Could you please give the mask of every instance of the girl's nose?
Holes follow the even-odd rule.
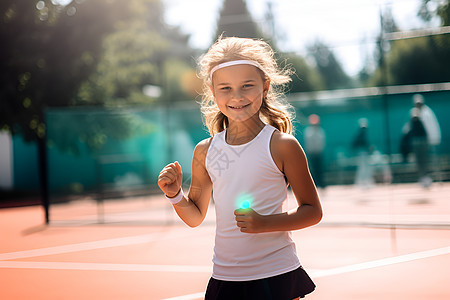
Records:
[[[241,91],[236,89],[237,90],[234,90],[231,96],[232,96],[232,99],[242,99],[243,97],[243,95]]]

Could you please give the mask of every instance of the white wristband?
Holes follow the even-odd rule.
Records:
[[[171,198],[166,195],[165,194],[166,199],[168,199],[172,204],[176,204],[180,202],[183,198],[184,195],[183,190],[181,187],[180,190],[176,196],[172,198]]]

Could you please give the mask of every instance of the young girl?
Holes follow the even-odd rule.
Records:
[[[290,79],[290,70],[279,70],[274,57],[274,52],[267,43],[259,40],[239,38],[220,38],[199,61],[200,75],[204,81],[204,94],[201,108],[212,137],[202,141],[194,149],[191,185],[187,196],[182,191],[182,169],[178,162],[167,165],[159,174],[158,185],[172,204],[179,217],[190,227],[199,226],[205,218],[212,192],[216,211],[216,232],[213,262],[213,273],[207,288],[205,299],[298,299],[313,291],[315,286],[300,264],[290,232],[314,225],[321,220],[322,211],[317,191],[309,172],[305,155],[297,140],[291,134],[291,124],[289,112],[279,101],[276,88],[283,87]],[[298,203],[298,208],[283,212],[282,207],[286,200],[288,183]]]

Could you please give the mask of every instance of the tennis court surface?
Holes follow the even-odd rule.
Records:
[[[0,209],[0,299],[201,299],[211,273],[214,238],[214,205],[211,206],[204,224],[197,228],[189,228],[180,221],[162,196],[149,196],[106,201],[100,213],[95,199],[83,199],[51,206],[51,225],[43,225],[44,216],[42,208],[37,206]],[[450,183],[437,183],[427,190],[415,184],[380,186],[367,190],[360,190],[354,187],[330,186],[321,196],[325,218],[318,226],[293,232],[301,262],[316,283],[318,289],[305,299],[450,299]],[[289,202],[291,206],[294,201],[291,196]]]

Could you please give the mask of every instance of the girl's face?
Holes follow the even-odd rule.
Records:
[[[254,66],[242,64],[243,65],[237,65],[225,67],[214,72],[212,79],[213,84],[212,89],[216,102],[221,112],[231,121],[245,121],[258,114],[259,118],[259,110],[262,104],[262,100],[267,93],[270,83],[269,79],[264,82],[260,70]]]

